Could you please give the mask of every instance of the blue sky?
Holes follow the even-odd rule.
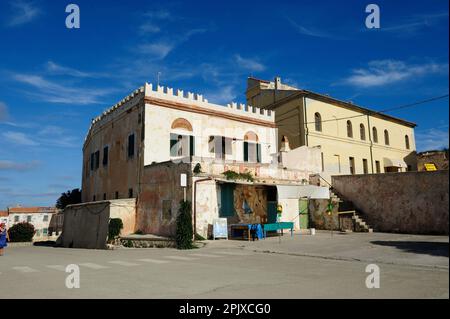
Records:
[[[377,110],[381,110],[430,98],[448,93],[448,0],[412,1],[266,1],[94,1],[6,0],[0,3],[0,209],[14,205],[53,205],[61,192],[81,186],[82,144],[91,119],[147,81],[155,83],[159,71],[161,84],[203,94],[210,100],[218,103],[245,102],[246,79],[250,75],[268,80],[279,74],[285,82]],[[437,101],[389,113],[417,123],[416,140],[419,150],[448,147],[448,98]],[[381,28],[368,30],[365,26],[365,6],[370,3],[378,3],[381,13]],[[65,6],[75,2],[81,10],[81,29],[66,29]]]

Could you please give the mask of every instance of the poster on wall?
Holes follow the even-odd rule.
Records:
[[[214,240],[217,238],[223,238],[228,239],[228,233],[227,220],[228,219],[224,218],[213,219],[213,236]]]

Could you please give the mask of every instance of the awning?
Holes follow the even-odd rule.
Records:
[[[278,193],[278,199],[297,199],[301,198],[320,199],[330,199],[330,192],[328,187],[317,186],[313,185],[276,185]]]
[[[383,159],[384,165],[384,167],[396,167],[407,168],[407,164],[401,159],[385,158]]]

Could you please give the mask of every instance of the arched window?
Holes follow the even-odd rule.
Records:
[[[406,149],[410,150],[408,149],[410,149],[409,136],[407,135],[405,135],[405,143]]]
[[[365,128],[363,124],[361,122],[360,127],[360,136],[361,140],[366,140]]]
[[[320,113],[316,112],[318,113],[315,113],[315,130],[321,132],[322,130],[322,122]]]
[[[376,127],[373,127],[372,132],[373,130],[373,141],[374,143],[378,143],[378,136]]]
[[[347,135],[349,138],[353,138],[353,133],[352,124],[350,120],[348,120],[347,123]]]
[[[171,126],[170,141],[170,156],[175,157],[179,157],[194,156],[195,152],[195,144],[194,137],[192,134],[193,130],[192,126],[190,122],[183,118],[179,118],[174,120]]]
[[[244,139],[244,148],[243,152],[244,152],[243,160],[246,162],[255,162],[260,163],[261,161],[261,145],[258,143],[259,139],[256,133],[250,131],[245,134]]]
[[[386,130],[384,130],[384,135],[385,145],[390,145],[389,136],[389,132]]]

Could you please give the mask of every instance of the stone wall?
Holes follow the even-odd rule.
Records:
[[[360,175],[332,176],[332,183],[336,193],[342,198],[353,202],[358,211],[367,222],[375,231],[424,234],[448,234],[449,198],[449,177],[448,170],[431,172],[412,172]]]

